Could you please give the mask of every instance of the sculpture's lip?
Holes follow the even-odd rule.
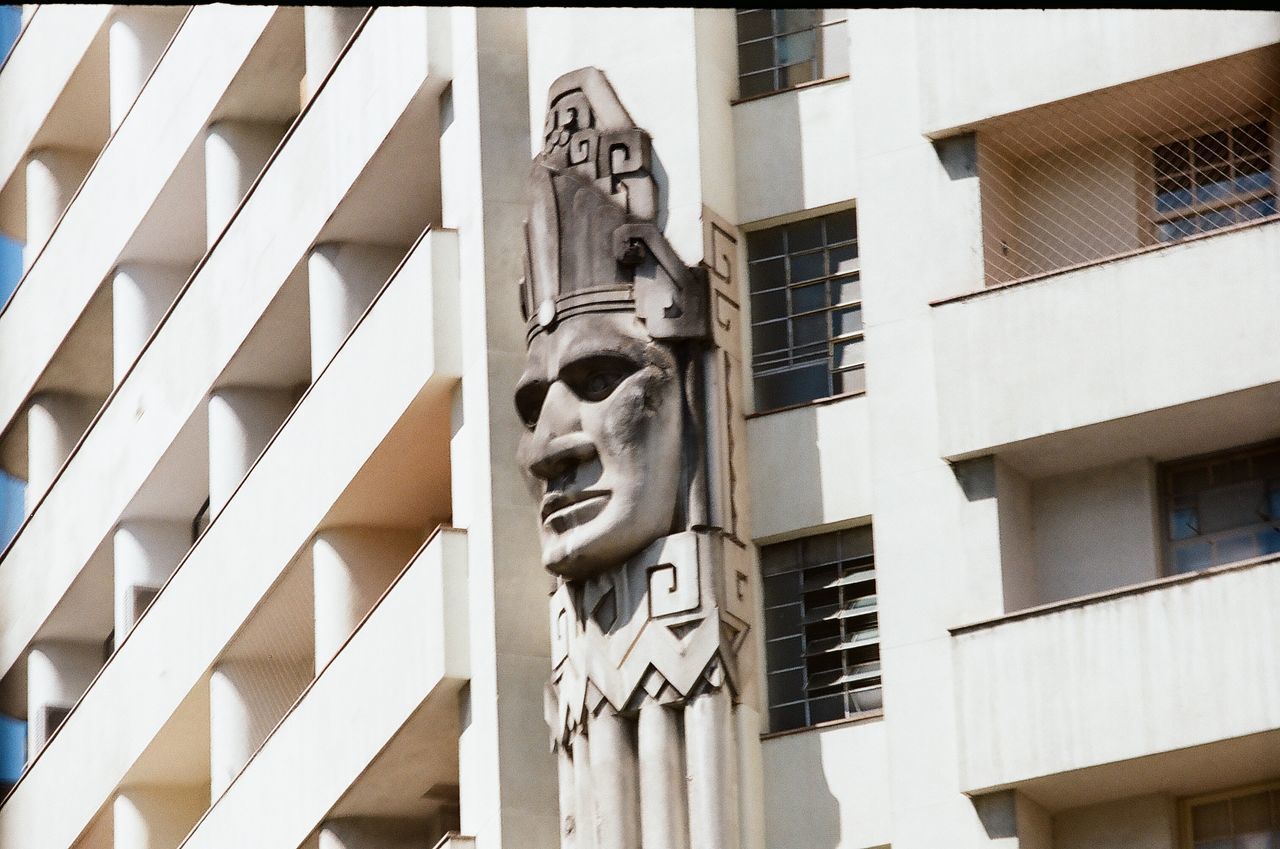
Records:
[[[544,522],[549,521],[558,513],[583,502],[600,498],[606,498],[611,494],[606,490],[578,490],[574,491],[560,491],[548,493],[543,498],[541,510],[541,517]]]

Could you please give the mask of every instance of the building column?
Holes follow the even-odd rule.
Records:
[[[419,546],[420,536],[413,531],[373,528],[332,528],[319,531],[313,544],[313,559],[315,650],[315,673],[319,673],[339,650],[374,604],[408,562]]]
[[[368,7],[305,6],[304,13],[305,56],[304,102],[312,97],[366,12]]]
[[[100,642],[59,641],[36,642],[28,652],[28,761],[36,755],[74,704],[86,690],[101,667],[104,658]]]
[[[1053,849],[1053,837],[1052,818],[1043,808],[1027,796],[1017,791],[1007,790],[973,797],[974,808],[993,849]]]
[[[209,514],[211,521],[219,513],[292,408],[295,400],[293,391],[285,389],[254,387],[230,387],[215,390],[210,396],[208,404],[209,434]]]
[[[25,508],[28,515],[49,488],[59,470],[101,406],[102,401],[68,393],[44,392],[33,397],[28,408],[28,480],[25,492]]]
[[[210,802],[207,790],[202,787],[170,786],[122,787],[113,803],[113,849],[174,849],[179,846],[208,807]]]
[[[110,129],[114,131],[118,127],[148,78],[180,22],[184,11],[183,7],[121,7],[115,11],[108,33],[108,56]]]
[[[119,645],[191,546],[191,526],[185,522],[160,520],[123,521],[114,532],[114,623],[115,644]]]
[[[95,154],[68,148],[45,147],[33,150],[29,153],[26,166],[26,237],[24,251],[24,271],[30,266],[52,234],[60,218],[94,162]]]
[[[118,266],[113,275],[112,307],[113,317],[113,381],[118,384],[139,354],[148,338],[158,325],[162,316],[174,300],[188,276],[188,270],[183,267],[150,263],[129,263]]]
[[[969,574],[974,578],[972,589],[981,592],[987,608],[981,615],[994,616],[1034,606],[1039,600],[1035,563],[1031,509],[1031,494],[1029,482],[1010,465],[989,455],[955,463],[952,469],[964,496],[960,526]]]
[[[224,661],[215,666],[210,678],[210,756],[211,798],[216,800],[235,778],[312,677],[310,665],[279,658],[248,658]]]
[[[214,123],[207,129],[205,141],[206,217],[207,246],[211,247],[221,233],[283,137],[285,127],[276,123],[255,121],[225,120]]]
[[[308,274],[310,301],[310,324],[312,380],[317,378],[406,253],[404,248],[352,243],[328,243],[316,247],[308,257]]]

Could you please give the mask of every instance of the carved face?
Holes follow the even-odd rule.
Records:
[[[520,462],[541,488],[540,530],[544,565],[551,571],[570,579],[588,578],[623,563],[654,540],[670,532],[679,493],[682,456],[682,392],[677,361],[668,347],[650,340],[641,322],[628,312],[574,315],[551,332],[538,334],[530,345],[527,365],[516,392],[516,406],[527,428],[519,447]]]

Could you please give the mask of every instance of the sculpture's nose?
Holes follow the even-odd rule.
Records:
[[[538,478],[550,482],[570,474],[580,466],[596,457],[597,453],[594,443],[582,430],[577,397],[562,383],[557,380],[548,390],[529,448],[526,462],[530,472]]]

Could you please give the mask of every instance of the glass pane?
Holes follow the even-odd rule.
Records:
[[[1167,212],[1190,204],[1192,199],[1191,192],[1191,181],[1189,177],[1184,175],[1175,175],[1175,176],[1158,181],[1156,185],[1156,212]]]
[[[797,253],[822,247],[824,242],[823,235],[822,219],[816,218],[795,223],[786,227],[787,237],[787,250],[791,253]]]
[[[824,251],[818,251],[791,256],[791,282],[796,283],[820,278],[825,276],[825,264]]]
[[[1230,197],[1232,193],[1232,181],[1230,169],[1226,165],[1209,168],[1199,174],[1195,193],[1196,201],[1211,201]]]
[[[786,671],[768,674],[768,681],[769,701],[771,705],[782,704],[798,700],[804,697],[803,682],[803,672],[799,670]]]
[[[798,565],[798,544],[794,542],[785,542],[766,546],[761,549],[761,567],[764,574],[768,575],[775,574],[781,571],[795,569]]]
[[[1237,170],[1235,190],[1242,193],[1267,190],[1271,185],[1271,178],[1269,164],[1266,159],[1244,162]]]
[[[856,339],[846,342],[835,344],[834,368],[844,368],[865,363],[864,339]]]
[[[784,372],[758,377],[754,382],[756,397],[756,410],[765,411],[798,404],[825,397],[830,393],[829,384],[829,375],[825,363],[820,362]]]
[[[849,241],[856,239],[856,213],[852,210],[830,214],[825,217],[826,233],[827,244],[834,244]]]
[[[787,669],[800,666],[803,662],[802,653],[802,639],[798,636],[777,640],[769,640],[766,645],[767,662],[769,669]]]
[[[1236,157],[1263,156],[1269,155],[1269,141],[1265,123],[1261,122],[1247,126],[1234,128],[1232,132],[1232,142]]]
[[[1237,835],[1253,832],[1268,832],[1271,827],[1271,815],[1269,793],[1264,792],[1231,799],[1231,813],[1232,829]]]
[[[851,693],[849,697],[850,706],[853,712],[859,712],[882,709],[883,705],[881,688],[877,687],[872,689],[864,690]]]
[[[828,339],[826,313],[819,313],[793,319],[791,323],[793,337],[796,345],[807,345],[822,342]]]
[[[786,321],[775,321],[752,326],[752,332],[753,354],[760,355],[777,350],[788,348],[787,329]]]
[[[856,272],[858,268],[856,242],[830,249],[828,256],[830,274],[842,274]]]
[[[1186,218],[1170,222],[1162,223],[1159,228],[1159,240],[1163,242],[1174,241],[1196,233],[1195,220],[1191,218]]]
[[[1268,197],[1251,202],[1240,208],[1239,212],[1241,220],[1253,220],[1270,216],[1276,214],[1277,208],[1275,197]]]
[[[805,706],[802,702],[794,705],[772,708],[768,712],[771,731],[783,731],[806,726]]]
[[[801,612],[801,605],[798,603],[769,608],[765,609],[765,625],[767,634],[778,636],[798,634],[800,630]]]
[[[816,26],[819,20],[818,9],[776,9],[774,12],[776,24],[776,32],[782,33]]]
[[[872,527],[868,525],[840,532],[841,555],[846,558],[868,556],[872,553]]]
[[[1196,493],[1208,486],[1211,481],[1207,466],[1195,466],[1172,472],[1170,479],[1173,495],[1180,495]]]
[[[862,312],[861,306],[833,312],[833,335],[837,337],[849,333],[858,332],[863,329]]]
[[[1234,224],[1236,220],[1233,209],[1226,209],[1209,212],[1199,216],[1198,228],[1202,232],[1207,232]]]
[[[772,228],[747,234],[748,259],[753,261],[768,257],[781,256],[785,251],[783,232],[783,228]]]
[[[780,87],[785,88],[792,87],[818,79],[813,60],[806,60],[800,63],[789,65],[781,69]]]
[[[738,50],[739,75],[745,75],[774,67],[773,44],[772,40],[763,40],[739,45]]]
[[[831,297],[831,304],[837,304],[855,302],[862,300],[860,278],[856,276],[851,276],[830,281]]]
[[[752,295],[751,300],[752,321],[758,322],[787,316],[786,295],[786,289],[778,289],[761,294]]]
[[[837,693],[834,695],[812,700],[810,704],[810,723],[818,723],[845,718],[845,699],[843,693]]]
[[[1199,535],[1199,519],[1194,506],[1176,506],[1170,511],[1169,524],[1169,539],[1176,540],[1187,539]]]
[[[1187,142],[1181,141],[1157,147],[1154,152],[1154,165],[1157,176],[1173,172],[1184,171],[1189,168],[1189,146]]]
[[[1178,574],[1201,570],[1212,565],[1212,544],[1208,542],[1197,542],[1181,545],[1173,550],[1173,571]]]
[[[1229,155],[1227,131],[1212,133],[1193,140],[1192,145],[1193,163],[1196,168],[1202,168],[1206,166],[1220,163],[1226,160]]]
[[[750,286],[751,292],[756,292],[771,289],[780,288],[785,285],[785,259],[780,258],[751,263],[749,267]]]
[[[827,299],[827,286],[824,282],[791,289],[792,305],[792,313],[801,313],[825,308],[828,304]]]
[[[1216,803],[1194,806],[1191,811],[1193,839],[1197,841],[1231,835],[1231,826],[1229,804],[1226,800]]]
[[[1198,502],[1201,533],[1210,533],[1254,524],[1265,518],[1266,498],[1262,481],[1257,480],[1206,490],[1200,494]]]
[[[740,42],[766,37],[773,34],[771,12],[766,8],[737,13],[737,37]]]
[[[777,574],[766,574],[763,581],[764,597],[764,606],[769,607],[797,602],[800,591],[800,580],[801,572],[794,570]],[[771,634],[772,637],[782,636],[779,634]]]
[[[739,97],[744,98],[765,94],[777,90],[775,79],[775,73],[772,69],[744,75],[739,78]]]
[[[1262,553],[1258,550],[1256,536],[1252,531],[1217,539],[1214,544],[1214,564],[1230,563],[1254,557]]]
[[[1272,554],[1280,552],[1280,529],[1272,527],[1264,529],[1258,532],[1257,537],[1257,542],[1260,555]]]
[[[844,394],[862,392],[866,390],[864,368],[857,368],[852,370],[838,373],[833,375],[834,393],[839,394]]]

